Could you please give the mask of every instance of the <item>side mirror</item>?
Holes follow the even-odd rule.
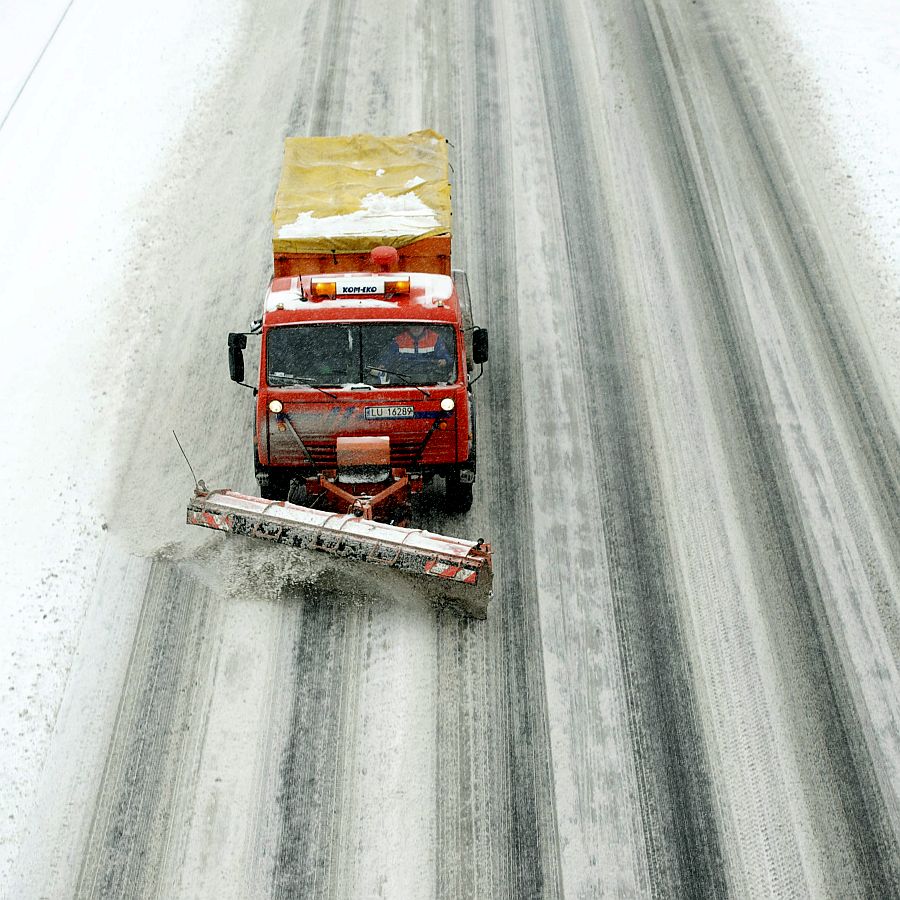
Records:
[[[489,350],[489,343],[488,330],[477,327],[473,331],[473,361],[477,364],[482,364],[488,360]]]
[[[244,367],[243,350],[246,346],[246,335],[241,333],[230,333],[228,337],[228,343],[229,365],[231,380],[240,383],[244,381],[245,372]]]

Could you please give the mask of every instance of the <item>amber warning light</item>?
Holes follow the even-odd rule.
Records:
[[[373,297],[389,299],[396,296],[408,295],[410,291],[410,278],[406,277],[394,277],[389,279],[378,277],[327,280],[321,279],[312,279],[310,287],[310,298],[316,300],[333,299],[337,297],[346,298],[359,297],[357,298]]]
[[[320,281],[312,280],[310,292],[312,300],[319,300],[336,297],[336,282],[332,281]]]
[[[399,279],[385,280],[384,288],[386,297],[397,295],[408,295],[410,291],[410,281],[408,277]]]

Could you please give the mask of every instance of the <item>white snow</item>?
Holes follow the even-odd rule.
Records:
[[[841,237],[843,246],[826,249],[836,261],[840,257],[857,272],[859,320],[879,358],[884,387],[896,407],[900,407],[900,152],[900,5],[894,0],[745,0],[744,6],[750,39],[760,43],[770,62],[769,77],[778,88],[791,128],[799,133],[808,156],[794,162],[807,168],[807,176],[834,223],[833,232]]]
[[[803,54],[803,59],[815,77],[828,118],[827,124],[847,165],[844,177],[853,181],[856,192],[877,232],[896,272],[900,250],[900,81],[900,5],[894,0],[778,0],[783,19]]]
[[[0,122],[0,262],[0,296],[3,302],[4,368],[0,405],[5,437],[0,446],[0,502],[6,511],[0,577],[0,810],[0,883],[7,883],[36,789],[97,569],[105,526],[100,512],[116,463],[109,455],[111,430],[128,402],[122,390],[131,350],[142,340],[143,314],[136,308],[129,344],[109,347],[108,332],[116,287],[129,258],[130,240],[142,217],[141,202],[179,136],[199,94],[222,67],[240,10],[235,0],[200,0],[192,5],[170,0],[144,7],[104,0],[33,5],[0,0]]]
[[[391,197],[380,192],[367,194],[361,201],[361,208],[353,213],[317,218],[312,211],[301,212],[294,223],[282,226],[279,230],[278,238],[336,237],[341,236],[406,236],[423,234],[440,225],[435,213],[414,192]]]
[[[58,0],[37,4],[28,4],[11,0],[0,0],[0,123],[7,119],[32,73],[36,68],[56,31],[62,24],[74,0]]]
[[[142,341],[147,320],[136,306],[129,344],[111,348],[107,337],[111,306],[149,188],[160,175],[198,99],[227,64],[241,14],[238,0],[163,1],[143,6],[104,0],[34,3],[0,0],[0,293],[3,302],[4,368],[0,405],[5,440],[0,443],[0,503],[6,514],[0,569],[0,767],[0,884],[6,884],[31,807],[100,558],[104,493],[114,480],[115,460],[110,458],[111,430],[128,419],[122,384],[132,348]],[[854,185],[880,250],[882,264],[896,281],[900,246],[900,115],[900,7],[895,0],[777,0],[790,37],[815,75],[830,134],[847,164],[843,176]],[[420,234],[440,224],[408,184],[411,192],[395,198],[370,193],[357,213],[318,219],[308,212],[280,230],[280,237]],[[369,671],[372,686],[390,677],[402,661],[398,656]],[[421,698],[408,697],[397,718],[385,717],[384,728],[397,728]],[[432,815],[414,811],[427,830]],[[413,782],[408,793],[411,807],[418,787]],[[419,764],[415,746],[405,752]]]

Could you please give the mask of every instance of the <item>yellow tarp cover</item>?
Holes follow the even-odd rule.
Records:
[[[286,138],[283,168],[273,213],[273,249],[275,253],[366,252],[379,245],[402,247],[424,237],[451,234],[451,207],[447,145],[444,137],[427,129],[404,136],[381,137],[365,134],[335,137]]]

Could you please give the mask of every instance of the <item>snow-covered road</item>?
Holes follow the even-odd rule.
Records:
[[[273,897],[900,896],[900,455],[896,359],[900,345],[889,252],[863,256],[867,233],[846,230],[856,211],[833,175],[842,160],[801,107],[793,61],[774,10],[696,0],[375,4],[367,0],[267,4],[264,12],[210,1],[200,10],[147,17],[145,32],[120,23],[129,63],[113,74],[99,51],[84,68],[105,89],[78,113],[60,84],[109,4],[69,8],[54,38],[75,53],[45,51],[27,86],[62,108],[37,109],[24,89],[0,133],[2,170],[21,171],[31,187],[4,185],[9,203],[32,196],[37,214],[4,217],[3,280],[28,298],[8,314],[21,336],[4,408],[21,444],[41,447],[55,482],[47,493],[27,477],[38,469],[20,451],[6,508],[23,508],[27,526],[9,550],[6,654],[11,690],[0,708],[11,772],[3,876],[10,897]],[[473,511],[460,521],[426,512],[424,527],[488,536],[496,548],[495,598],[486,624],[433,611],[401,580],[349,580],[335,569],[181,526],[191,482],[170,432],[175,427],[202,478],[251,491],[250,396],[227,381],[223,336],[255,315],[270,272],[270,211],[284,135],[403,131],[437,128],[452,142],[455,264],[468,270],[477,319],[491,330],[492,358],[479,388],[479,479]],[[105,135],[112,116],[131,140],[161,135],[164,148],[128,171],[87,141],[47,129],[84,118]],[[29,286],[14,251],[45,239],[50,266]],[[108,177],[118,223],[71,213],[103,191]],[[32,379],[37,402],[61,407],[49,422],[21,403]],[[40,559],[33,538],[64,503]],[[73,236],[65,221],[98,229],[95,241]],[[145,109],[126,75],[140,66]],[[142,132],[140,121],[169,109],[172,117]],[[42,349],[32,376],[26,337]],[[42,302],[60,313],[34,320]],[[64,305],[71,283],[83,302]]]

